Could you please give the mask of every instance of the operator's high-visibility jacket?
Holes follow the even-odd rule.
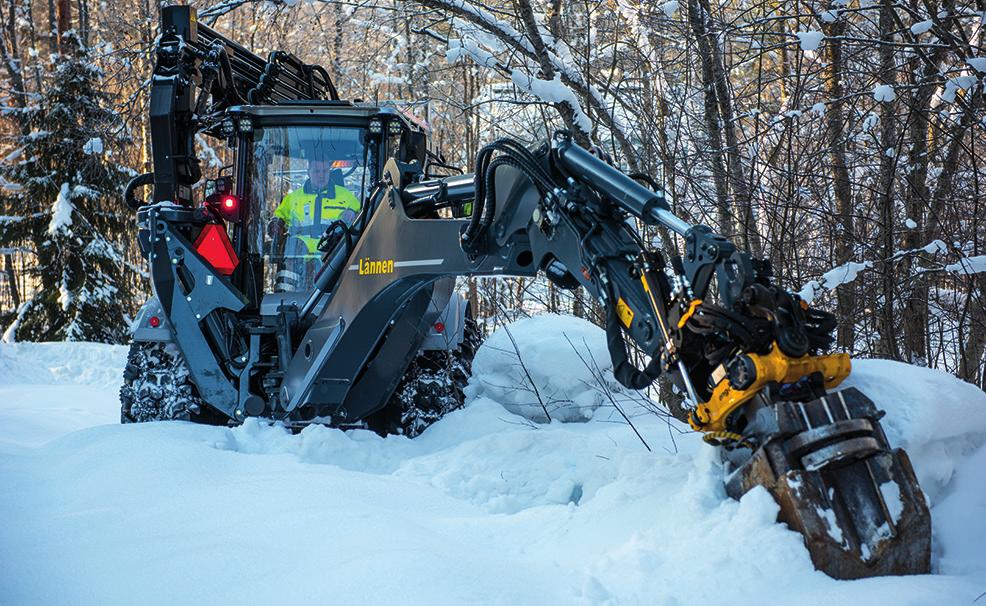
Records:
[[[320,191],[315,191],[307,181],[305,186],[288,193],[275,210],[274,215],[285,222],[291,235],[303,241],[310,254],[316,254],[318,242],[329,225],[336,220],[351,222],[360,209],[360,202],[347,188],[337,185],[330,185]]]

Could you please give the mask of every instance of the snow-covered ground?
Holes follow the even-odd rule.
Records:
[[[413,440],[312,426],[296,436],[255,422],[233,429],[174,423],[119,426],[117,392],[126,349],[90,344],[0,344],[0,604],[463,604],[972,604],[986,589],[986,394],[935,371],[879,361],[857,362],[851,380],[889,412],[884,422],[892,441],[908,449],[932,505],[935,537],[933,575],[837,582],[814,570],[799,536],[774,521],[777,508],[765,491],[753,491],[739,503],[724,497],[715,451],[680,426],[642,411],[615,392],[653,452],[648,452],[613,407],[603,385],[583,382],[599,350],[599,335],[567,318],[540,318],[515,325],[512,335],[529,371],[517,367],[512,341],[499,334],[480,353],[470,403]],[[539,411],[528,373],[556,421],[535,425],[490,398],[498,397],[516,412]],[[560,423],[564,416],[591,418],[585,423]],[[562,410],[567,400],[577,407],[573,415]]]

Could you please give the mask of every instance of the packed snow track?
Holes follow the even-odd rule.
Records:
[[[814,570],[800,536],[775,522],[776,506],[764,490],[755,490],[738,502],[725,498],[716,452],[682,426],[645,411],[640,402],[591,370],[606,359],[602,333],[572,318],[542,317],[515,324],[510,339],[498,332],[480,350],[466,408],[452,413],[414,440],[312,426],[297,435],[253,421],[232,429],[177,422],[119,425],[118,392],[126,348],[91,344],[0,344],[0,598],[1,604],[730,604],[972,604],[986,589],[986,394],[943,373],[884,361],[858,361],[849,380],[889,413],[883,422],[892,443],[907,448],[932,508],[935,539],[932,575],[837,582]],[[614,399],[633,420],[649,452],[613,406]]]

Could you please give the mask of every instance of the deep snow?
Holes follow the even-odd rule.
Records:
[[[413,440],[312,426],[297,435],[254,422],[232,429],[173,423],[118,426],[117,388],[126,349],[90,344],[0,344],[0,604],[264,604],[268,603],[519,604],[971,604],[986,587],[986,394],[945,374],[885,361],[858,361],[850,380],[889,412],[883,423],[893,443],[907,448],[933,508],[935,575],[837,582],[814,570],[798,536],[773,520],[777,508],[765,491],[753,491],[739,503],[724,497],[715,451],[678,425],[642,412],[629,393],[616,395],[654,452],[648,452],[570,351],[579,342],[595,357],[601,335],[566,317],[529,320],[512,333],[534,384],[555,400],[556,422],[536,425],[489,398],[498,396],[522,413],[530,383],[512,392],[503,381],[520,379],[512,346],[480,353],[470,403]],[[592,417],[585,423],[559,423],[558,416]],[[504,345],[500,334],[488,346]]]

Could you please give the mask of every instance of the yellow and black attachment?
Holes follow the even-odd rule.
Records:
[[[720,432],[727,431],[726,423],[729,415],[756,395],[770,382],[789,384],[815,373],[821,373],[825,389],[831,389],[840,384],[850,373],[851,363],[849,356],[844,353],[814,356],[808,355],[797,358],[787,356],[775,345],[768,354],[742,354],[730,364],[732,370],[717,383],[709,400],[699,405],[689,418],[689,422],[693,429],[704,432]]]

